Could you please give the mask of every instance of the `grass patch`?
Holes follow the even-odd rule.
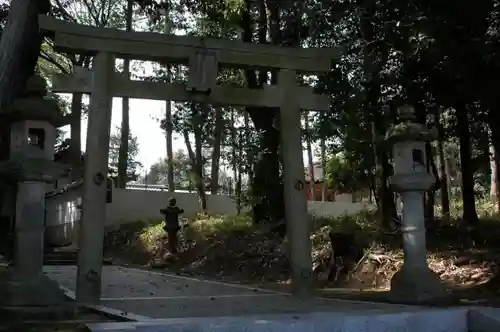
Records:
[[[214,276],[218,278],[235,278],[241,281],[256,283],[273,281],[286,283],[289,279],[288,242],[270,231],[270,226],[264,224],[254,225],[249,216],[205,216],[201,215],[191,220],[183,220],[185,226],[180,233],[180,252],[174,261],[168,261],[168,268],[190,274]],[[106,236],[105,247],[109,256],[117,257],[136,264],[149,265],[166,260],[166,238],[163,228],[164,222],[150,222],[139,221],[123,225],[118,229],[108,232]],[[353,234],[360,239],[360,246],[364,246],[370,239],[365,235],[376,229],[376,218],[371,212],[362,212],[354,216],[335,218],[324,218],[311,216],[312,233],[311,238],[313,248],[312,257],[318,270],[326,270],[320,267],[329,263],[331,247],[328,235],[330,231]],[[394,236],[378,233],[376,237],[380,243],[394,243]]]
[[[482,198],[476,198],[476,210],[479,218],[484,219],[493,219],[497,221],[500,220],[500,214],[497,210],[496,205],[492,203],[490,199]],[[451,221],[461,221],[463,210],[463,200],[454,199],[450,201],[450,217]],[[442,206],[436,203],[434,210],[437,217],[442,217],[443,215]]]
[[[287,256],[287,241],[270,232],[269,225],[253,225],[250,216],[204,216],[200,215],[191,220],[183,220],[187,224],[180,233],[180,251],[174,260],[166,260],[166,239],[162,222],[137,221],[107,232],[105,246],[108,255],[118,258],[123,262],[150,266],[156,262],[164,262],[163,268],[197,276],[206,276],[229,281],[234,281],[256,285],[274,285],[273,288],[288,284],[290,268]],[[318,285],[325,288],[329,287],[360,290],[386,290],[393,275],[401,267],[403,260],[401,235],[384,232],[378,225],[378,221],[372,212],[363,211],[355,215],[336,218],[323,218],[311,215],[312,241],[312,254]],[[491,279],[499,265],[499,253],[500,223],[490,211],[480,215],[485,216],[472,234],[464,229],[458,219],[429,230],[427,237],[428,257],[429,266],[448,284],[461,287],[479,285]],[[332,231],[353,234],[356,239],[356,249],[364,254],[346,266],[346,273],[333,283],[325,280],[332,252],[328,233]]]
[[[226,235],[238,233],[245,233],[257,229],[253,226],[251,218],[247,216],[236,216],[218,215],[214,216],[200,215],[193,220],[186,222],[186,226],[184,229],[186,236],[192,236],[200,238]]]

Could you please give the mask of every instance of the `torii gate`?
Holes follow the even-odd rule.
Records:
[[[331,68],[331,63],[339,54],[337,49],[294,48],[254,44],[227,40],[178,36],[144,32],[129,32],[108,28],[96,28],[71,23],[40,15],[39,24],[42,30],[54,33],[54,43],[57,50],[94,56],[91,72],[80,68],[73,76],[58,76],[53,83],[53,92],[66,93],[81,93],[91,94],[86,149],[87,149],[84,176],[83,209],[79,240],[78,268],[76,298],[80,302],[96,302],[100,300],[105,211],[106,177],[108,166],[109,142],[111,122],[112,97],[122,97],[179,101],[191,101],[223,105],[279,107],[284,173],[285,214],[290,245],[293,293],[297,295],[309,295],[312,288],[312,272],[310,226],[307,210],[301,136],[300,109],[326,111],[330,106],[329,96],[314,95],[312,87],[297,87],[296,71],[309,72],[328,72]],[[115,72],[115,57],[189,64],[188,84],[133,81]],[[268,86],[264,89],[237,88],[215,85],[219,66],[273,68],[279,69],[278,86]]]

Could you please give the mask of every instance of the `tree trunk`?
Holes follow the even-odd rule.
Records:
[[[466,223],[474,223],[478,221],[478,218],[475,205],[474,178],[474,174],[472,165],[471,146],[471,138],[469,126],[469,121],[466,107],[460,104],[456,106],[457,125],[460,147],[460,159],[462,178],[462,187],[463,209],[463,218]]]
[[[306,146],[308,159],[309,177],[310,179],[309,186],[311,201],[317,200],[315,198],[316,185],[315,187],[315,185],[314,166],[312,148],[311,143],[311,137],[309,125],[309,118],[307,110],[304,114],[305,125],[306,141]]]
[[[254,175],[253,174],[253,167],[254,163],[253,159],[254,152],[253,148],[251,149],[247,148],[246,155],[247,153],[247,164],[248,184],[250,187],[253,182]],[[244,116],[245,136],[245,144],[247,144],[247,147],[250,142],[250,130],[249,117],[248,112],[245,112]]]
[[[231,112],[231,156],[232,162],[231,160],[233,175],[233,179],[235,187],[234,190],[235,188],[234,194],[236,194],[236,187],[238,175],[238,169],[237,152],[236,129],[234,125],[235,124],[234,111],[233,109]]]
[[[27,79],[33,75],[37,61],[43,37],[40,32],[38,24],[38,14],[47,14],[50,9],[50,2],[47,0],[12,0],[10,6],[10,10],[7,18],[7,22],[2,33],[0,43],[0,59],[2,59],[0,66],[0,110],[2,110],[20,96],[24,91]]]
[[[393,193],[387,186],[387,182],[391,172],[387,159],[387,154],[384,147],[377,143],[378,132],[376,128],[376,123],[372,123],[372,142],[376,168],[374,177],[375,195],[381,226],[387,229],[391,228],[393,218],[397,216]]]
[[[325,174],[326,176],[326,147],[325,140],[322,138],[320,142],[321,157],[322,177],[322,201],[324,202],[326,199],[326,192],[327,184]]]
[[[265,130],[260,140],[260,145],[263,149],[258,153],[257,158],[254,177],[254,181],[252,185],[252,192],[253,198],[258,201],[254,206],[254,222],[269,221],[273,223],[279,222],[284,216],[283,184],[281,180],[278,154],[279,142],[279,131],[272,127]]]
[[[498,205],[497,196],[497,190],[498,192],[497,185],[498,183],[496,159],[496,152],[494,147],[491,143],[489,146],[490,169],[491,174],[490,189],[490,198],[492,203],[496,205],[497,203]]]
[[[360,9],[360,31],[362,35],[364,43],[363,54],[364,52],[363,69],[365,77],[365,95],[364,108],[367,114],[370,114],[372,118],[372,141],[375,170],[375,184],[378,209],[381,225],[388,229],[392,224],[392,220],[396,215],[394,196],[387,186],[387,182],[388,178],[391,174],[391,170],[388,160],[387,153],[383,145],[377,143],[379,135],[383,134],[385,129],[383,115],[379,102],[381,91],[379,80],[380,72],[387,60],[388,52],[386,45],[375,44],[375,29],[372,21],[375,16],[376,8],[376,1],[372,0],[358,0],[358,5]]]
[[[237,209],[237,215],[240,215],[242,207],[242,184],[243,162],[243,133],[240,129],[238,136],[238,171],[235,189]]]
[[[174,170],[173,155],[173,138],[172,140],[173,133],[172,112],[171,105],[171,101],[166,101],[166,108],[165,123],[166,127],[165,129],[166,141],[167,163],[167,174],[168,192],[175,192]],[[170,74],[170,69],[168,66],[167,69],[168,73]],[[170,77],[167,79],[170,80]]]
[[[74,93],[72,96],[71,110],[70,137],[70,162],[73,169],[78,169],[81,165],[81,128],[82,106],[82,99],[83,95],[80,93]],[[77,180],[77,178],[81,178],[79,172],[72,172],[72,180]]]
[[[426,225],[429,227],[435,225],[435,216],[434,212],[435,206],[435,194],[436,190],[440,188],[440,180],[437,168],[434,159],[435,159],[434,154],[435,156],[431,143],[426,143],[425,150],[426,148],[427,162],[427,172],[431,174],[435,177],[436,181],[435,185],[426,193],[425,210]]]
[[[122,97],[122,118],[120,142],[118,162],[117,187],[120,188],[125,188],[128,180],[127,168],[128,164],[129,141],[130,129],[129,110],[130,110],[128,97]],[[126,31],[132,31],[133,7],[133,0],[127,0],[126,19]],[[130,76],[130,61],[127,59],[124,60],[124,68],[123,73],[128,79]]]
[[[496,191],[496,202],[497,206],[496,207],[496,211],[500,211],[500,154],[496,153],[499,149],[495,148],[495,175],[496,183],[495,187]]]
[[[447,170],[447,163],[444,152],[443,143],[445,138],[440,116],[440,109],[436,107],[434,110],[434,118],[437,131],[437,149],[439,164],[438,170],[439,172],[439,179],[441,200],[442,216],[445,220],[449,220],[450,216],[449,188],[449,184]]]
[[[221,146],[222,139],[224,127],[224,120],[222,116],[222,111],[221,107],[215,107],[215,123],[213,145],[212,159],[211,170],[211,185],[210,183],[211,194],[217,194],[219,190],[219,170],[220,166]],[[233,127],[235,122],[231,121]]]
[[[202,149],[201,134],[201,130],[198,125],[194,128],[195,144],[195,151],[193,151],[189,137],[189,132],[186,130],[183,131],[184,138],[189,157],[190,157],[192,168],[192,173],[194,177],[194,184],[198,193],[200,207],[205,214],[207,210],[207,203],[205,190],[204,186],[203,175]]]
[[[129,142],[130,125],[129,116],[129,98],[123,96],[122,101],[122,121],[121,125],[119,153],[118,157],[117,182],[117,188],[125,188],[127,181],[127,174]],[[129,68],[129,61],[125,59],[124,64],[125,68]],[[128,77],[129,75],[129,71],[124,69],[124,74]]]
[[[497,195],[499,189],[498,184],[499,178],[498,180],[497,159],[498,159],[496,151],[492,141],[492,137],[491,130],[488,130],[489,133],[488,138],[488,153],[490,169],[490,198],[491,202],[494,206],[495,209],[498,213],[498,205],[499,203]]]
[[[278,151],[280,140],[279,131],[273,126],[278,114],[278,109],[246,107],[248,112],[255,126],[256,131],[260,132],[260,142],[261,151],[256,158],[255,170],[252,185],[252,194],[254,202],[253,211],[253,220],[257,223],[265,220],[278,224],[284,217],[284,205],[283,186],[280,172]],[[280,17],[277,3],[273,2],[266,5],[264,1],[260,0],[259,5],[258,34],[258,43],[263,44],[267,43],[268,20],[269,18],[271,44],[280,44]],[[241,18],[242,38],[243,42],[252,42],[254,20],[252,18],[254,8],[253,1],[247,0]],[[255,70],[246,70],[245,75],[248,88],[259,89],[268,81],[268,72],[263,70],[257,74]],[[272,75],[272,84],[276,84],[276,75]]]
[[[172,110],[172,101],[166,101],[165,128],[166,145],[167,161],[167,174],[168,192],[175,192],[174,166],[173,161],[173,138],[172,140],[173,133]],[[171,23],[168,8],[166,8],[165,16],[164,33],[169,35],[171,32]],[[167,64],[166,67],[167,76],[166,78],[168,83],[172,83],[172,75],[171,66]]]
[[[495,152],[494,156],[495,166],[494,165],[495,174],[492,167],[492,177],[494,176],[496,181],[495,182],[495,194],[496,198],[495,200],[497,205],[496,209],[500,211],[500,154],[496,152],[500,150],[500,131],[496,125],[492,125],[497,123],[496,121],[492,122],[491,121],[489,126],[491,131],[491,144]],[[492,184],[493,186],[493,181]]]
[[[198,191],[199,199],[200,206],[204,214],[207,212],[207,203],[205,187],[204,178],[203,165],[202,144],[202,140],[201,138],[202,134],[201,129],[199,126],[194,130],[195,142],[196,178],[196,186]]]

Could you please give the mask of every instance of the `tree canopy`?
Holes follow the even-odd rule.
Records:
[[[380,141],[388,127],[398,121],[397,108],[405,103],[414,105],[419,122],[438,129],[438,143],[428,144],[426,151],[429,157],[429,168],[440,180],[430,197],[452,195],[452,188],[457,188],[464,201],[464,220],[476,222],[475,199],[478,192],[497,191],[498,161],[496,151],[500,149],[499,104],[495,87],[500,75],[500,16],[498,0],[471,1],[375,0],[320,1],[231,0],[217,1],[198,0],[165,1],[138,0],[133,3],[134,29],[241,40],[249,43],[310,47],[340,47],[342,51],[329,73],[319,76],[302,76],[303,81],[331,97],[330,111],[309,114],[307,139],[326,147],[322,157],[328,159],[327,176],[332,186],[347,192],[368,187],[372,189],[378,205],[382,223],[392,219],[395,213],[394,196],[387,186],[387,180],[392,173],[391,151]],[[218,191],[218,164],[235,169],[233,177],[241,192],[246,190],[252,198],[254,220],[276,222],[283,217],[283,194],[279,131],[276,125],[278,109],[249,107],[245,108],[217,107],[192,103],[176,103],[171,122],[160,120],[159,127],[181,134],[185,140],[193,181],[201,189],[206,178],[212,179],[212,190]],[[76,0],[53,0],[49,14],[61,19],[94,26],[106,26],[125,29],[127,0],[101,0],[92,2]],[[47,35],[41,46],[39,68],[47,79],[53,72],[70,72],[74,66],[90,66],[91,57],[56,54]],[[276,71],[257,69],[236,70],[222,69],[219,74],[220,83],[261,89],[265,84],[276,84]],[[186,81],[186,68],[176,64],[149,64],[155,69],[153,73],[140,74],[145,64],[136,60],[132,65],[136,79]],[[0,24],[8,29],[9,6],[3,3],[0,7]],[[205,168],[208,161],[215,165],[210,171]],[[14,8],[18,0],[13,0],[10,8]],[[498,201],[499,193],[494,193],[494,200]],[[2,41],[14,36],[2,36]],[[81,109],[81,103],[71,110]]]

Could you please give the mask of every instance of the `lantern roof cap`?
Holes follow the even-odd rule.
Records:
[[[21,97],[15,100],[3,110],[0,114],[2,121],[15,122],[32,120],[37,121],[46,121],[57,127],[63,121],[64,117],[57,102],[53,99],[47,96],[47,86],[44,78],[38,75],[34,75],[27,80],[24,92]]]
[[[436,136],[434,130],[428,128],[423,124],[416,122],[415,112],[413,106],[407,104],[402,106],[398,110],[398,114],[400,121],[399,123],[394,125],[389,128],[385,136],[385,141],[390,144],[407,141],[420,141],[429,142],[435,140]]]
[[[43,97],[47,95],[47,85],[45,79],[40,76],[41,75],[36,74],[32,76],[27,80],[24,92],[24,96],[34,96]]]

